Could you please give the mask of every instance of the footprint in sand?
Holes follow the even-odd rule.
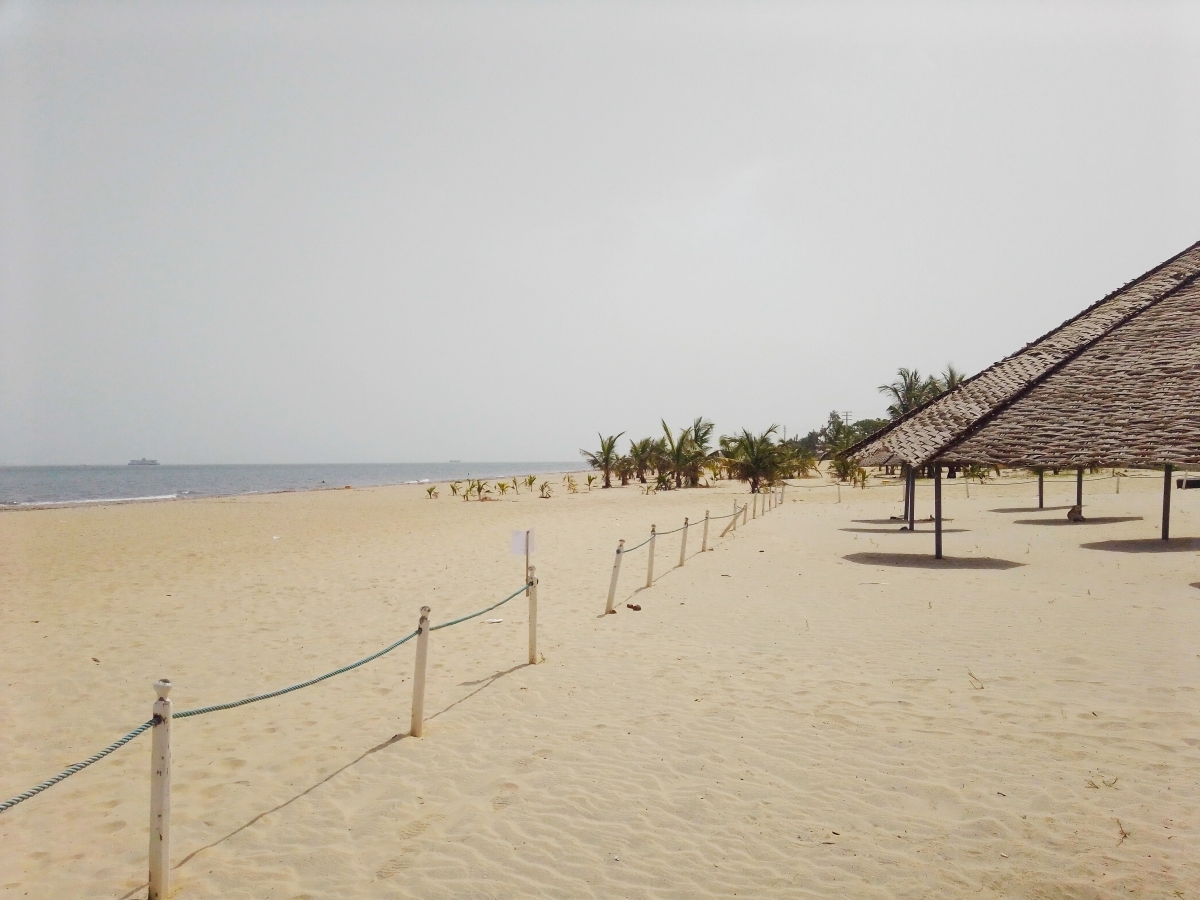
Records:
[[[407,840],[415,838],[421,835],[430,827],[444,817],[436,814],[419,819],[400,829],[396,833],[396,837],[402,840]]]
[[[512,804],[516,800],[517,784],[509,782],[502,785],[500,789],[500,793],[492,800],[492,806],[494,810],[499,811],[504,809]]]
[[[383,879],[393,877],[410,866],[419,852],[416,848],[405,848],[400,854],[384,863],[376,872],[376,878]]]
[[[550,752],[547,750],[536,750],[531,757],[522,758],[515,761],[515,765],[519,768],[525,769],[539,762],[544,761],[549,758]]]

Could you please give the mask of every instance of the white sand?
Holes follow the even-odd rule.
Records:
[[[495,897],[1195,897],[1200,891],[1200,600],[1199,540],[1167,553],[1082,549],[1080,543],[1141,538],[1153,550],[1160,508],[1159,481],[1127,481],[1116,497],[1110,482],[1088,483],[1087,515],[1145,518],[1074,526],[1016,524],[1064,515],[988,511],[1029,505],[1036,486],[947,486],[949,564],[879,565],[845,559],[858,553],[930,554],[933,537],[895,531],[899,489],[802,491],[701,558],[693,529],[686,568],[677,571],[678,535],[659,540],[658,583],[623,606],[645,575],[644,550],[625,559],[619,616],[600,617],[616,540],[731,506],[733,485],[646,497],[631,489],[470,504],[407,487],[0,514],[0,632],[5,636],[0,707],[0,797],[9,797],[99,748],[149,716],[154,678],[170,676],[176,709],[229,700],[305,679],[369,653],[413,628],[422,602],[441,620],[478,608],[521,584],[521,561],[507,554],[511,528],[537,528],[542,665],[526,667],[524,598],[491,615],[432,635],[427,737],[407,738],[413,647],[286,698],[176,723],[173,853],[176,898]],[[0,897],[137,897],[145,880],[149,742],[147,737],[0,817]],[[1200,491],[1176,492],[1173,534],[1200,536]],[[1052,484],[1050,501],[1069,505],[1074,485]],[[978,569],[989,557],[1021,565]]]

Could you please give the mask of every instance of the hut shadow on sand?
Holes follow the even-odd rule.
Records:
[[[1071,508],[1070,504],[1069,505],[1053,506],[1039,507],[1035,506],[1004,508],[998,508],[989,510],[989,512],[1001,514],[1008,514],[1031,513],[1067,510]]]
[[[1152,553],[1193,552],[1200,551],[1200,538],[1177,538],[1165,540],[1158,538],[1147,538],[1145,539],[1116,539],[1080,544],[1081,548],[1086,549],[1125,553]]]
[[[909,532],[907,527],[896,526],[889,528],[885,528],[847,527],[839,529],[844,532],[874,534],[921,534],[919,530]],[[944,528],[942,533],[960,533],[970,531],[967,529],[957,528]]]
[[[1143,516],[1111,516],[1107,517],[1088,517],[1078,522],[1073,522],[1064,518],[1042,519],[1015,519],[1012,524],[1040,526],[1080,526],[1113,524],[1126,522],[1143,520]]]
[[[846,555],[842,559],[859,564],[906,568],[982,570],[1005,570],[1023,566],[1026,564],[1008,560],[989,557],[945,557],[937,559],[925,554],[891,553],[879,552],[861,552]]]

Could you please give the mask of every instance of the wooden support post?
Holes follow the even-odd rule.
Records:
[[[1077,467],[1076,496],[1076,505],[1082,509],[1083,501],[1083,488],[1084,466]]]
[[[526,592],[528,597],[530,589],[528,586],[530,582],[530,575],[531,569],[529,560],[530,552],[530,542],[531,530],[525,530],[525,570],[527,587]]]
[[[752,496],[752,519],[757,519],[758,513],[758,503],[759,495],[755,492]]]
[[[915,530],[915,501],[916,471],[915,467],[910,466],[908,474],[909,492],[909,501],[907,505],[907,518],[908,530],[911,532]]]
[[[1170,519],[1170,509],[1172,482],[1173,467],[1169,464],[1164,466],[1164,483],[1163,504],[1161,536],[1163,540],[1169,539]]]
[[[686,517],[685,518],[681,534],[681,542],[679,562],[679,566],[682,567],[685,563],[685,559],[689,521]]]
[[[737,529],[737,524],[740,517],[740,508],[735,498],[734,504],[734,508],[732,522],[732,529],[735,533]],[[728,525],[723,533],[722,531],[722,536],[731,529]]]
[[[651,529],[651,534],[648,545],[648,561],[646,587],[648,588],[652,586],[653,580],[655,550],[656,540],[656,526],[652,524]]]
[[[429,617],[431,610],[429,606],[421,606],[415,660],[414,682],[410,732],[413,737],[421,737],[423,733],[423,712],[428,644],[430,626]]]
[[[906,464],[903,468],[904,480],[904,495],[903,518],[907,523],[909,517],[909,509],[911,500],[910,487],[909,468]]]
[[[149,863],[149,900],[166,900],[170,891],[171,736],[172,704],[167,697],[172,686],[168,678],[154,682],[157,699],[153,706],[152,748],[150,804]]]
[[[538,663],[537,653],[537,588],[538,582],[535,572],[536,567],[530,566],[529,571],[528,591],[529,603],[529,622],[528,627],[529,635],[529,662],[532,666]]]
[[[934,501],[935,533],[935,559],[943,559],[942,542],[942,468],[939,463],[935,468]]]
[[[709,511],[706,510],[705,514],[702,537],[702,553],[707,551],[707,547],[709,526]]]
[[[615,611],[614,606],[623,550],[623,546],[626,541],[620,539],[616,550],[614,563],[612,571],[609,590],[606,605],[605,614],[613,614]]]
[[[1038,509],[1044,509],[1044,469],[1039,468],[1037,473],[1038,477]]]

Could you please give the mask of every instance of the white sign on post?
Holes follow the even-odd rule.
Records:
[[[512,555],[524,556],[536,550],[536,542],[534,530],[530,529],[528,530],[514,530],[511,535],[511,542],[510,551]]]

